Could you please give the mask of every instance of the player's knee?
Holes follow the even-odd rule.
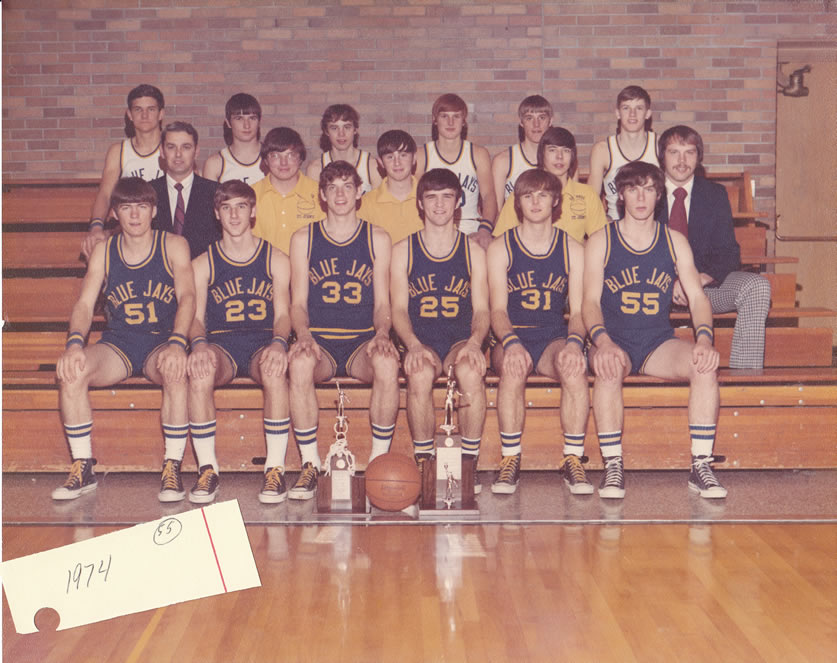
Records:
[[[267,395],[287,393],[288,389],[288,382],[286,374],[272,375],[268,376],[263,373],[260,376],[261,385],[264,391]]]
[[[306,353],[301,353],[295,357],[289,362],[288,371],[290,385],[303,386],[313,383],[313,375],[316,362],[314,357]]]
[[[408,392],[417,393],[426,393],[432,390],[435,379],[435,373],[432,367],[426,363],[423,363],[420,369],[411,373],[408,378],[407,383]]]
[[[742,290],[741,297],[742,303],[751,303],[757,306],[762,307],[766,310],[769,307],[771,294],[771,286],[769,281],[764,276],[754,274],[755,278],[751,279],[746,288]]]
[[[188,388],[191,394],[205,394],[211,392],[214,388],[214,380],[215,376],[213,371],[210,375],[204,376],[190,376],[188,380]]]
[[[399,369],[398,361],[391,355],[378,352],[372,355],[371,360],[372,369],[376,380],[397,381]]]
[[[455,374],[457,381],[464,390],[471,392],[480,387],[483,379],[481,374],[476,370],[470,362],[460,362],[455,365]]]

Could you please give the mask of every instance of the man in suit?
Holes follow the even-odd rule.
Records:
[[[208,246],[221,238],[221,231],[214,213],[214,196],[218,183],[196,175],[195,168],[198,151],[198,133],[192,125],[186,122],[176,121],[167,125],[162,132],[162,152],[165,165],[165,175],[150,182],[158,195],[157,213],[153,223],[153,228],[175,233],[183,236],[188,242],[192,259],[207,250]]]
[[[656,214],[658,220],[687,235],[704,290],[710,301],[713,313],[737,311],[729,368],[742,369],[762,369],[764,361],[765,324],[770,304],[770,283],[758,274],[741,271],[740,249],[735,238],[731,207],[724,187],[696,173],[702,173],[703,144],[701,136],[692,128],[678,124],[664,132],[658,140],[658,156],[666,177],[666,195],[659,201]],[[678,281],[674,284],[673,302],[685,307],[688,302]]]

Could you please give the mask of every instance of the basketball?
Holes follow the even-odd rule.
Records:
[[[371,504],[382,510],[391,511],[399,511],[415,503],[420,493],[421,487],[421,475],[413,459],[405,455],[396,453],[386,453],[376,458],[368,465],[365,475],[366,494]]]

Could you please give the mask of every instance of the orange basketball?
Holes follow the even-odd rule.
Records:
[[[386,453],[376,458],[368,465],[365,475],[365,482],[366,494],[370,502],[379,509],[390,511],[399,511],[415,503],[421,491],[421,475],[417,466],[413,459],[405,455],[396,453]]]

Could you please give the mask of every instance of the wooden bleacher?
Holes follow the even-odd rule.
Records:
[[[62,350],[69,313],[79,291],[84,268],[78,251],[95,191],[95,181],[56,184],[33,181],[5,185],[3,196],[3,457],[3,471],[65,471],[69,459],[59,416],[54,366]],[[721,370],[721,409],[715,453],[725,458],[718,468],[836,467],[837,461],[832,432],[837,428],[837,372],[832,366],[833,310],[797,307],[795,275],[766,273],[773,289],[764,371]],[[95,446],[101,469],[158,471],[163,450],[159,422],[160,390],[142,379],[132,379],[113,388],[92,390]],[[684,468],[688,465],[689,445],[686,426],[688,386],[644,377],[631,377],[625,385],[625,447],[627,468]],[[262,392],[247,380],[240,379],[218,391],[218,458],[224,470],[258,470],[264,451],[261,417]],[[523,469],[554,469],[559,461],[561,443],[558,407],[561,386],[542,378],[531,378],[527,392],[527,418]],[[735,228],[745,268],[760,270],[791,259],[766,255],[766,232],[753,209],[748,175],[723,173],[719,179],[726,185],[736,218],[745,223]],[[360,461],[365,463],[371,439],[367,415],[369,390],[350,379],[342,382],[349,392],[350,442]],[[487,388],[489,406],[480,461],[482,470],[495,467],[500,451],[495,405],[497,379],[490,376]],[[334,415],[335,387],[329,383],[317,389],[321,410],[321,450],[324,454]],[[727,367],[735,313],[716,315],[716,344]],[[393,450],[411,454],[402,392]],[[588,423],[587,449],[591,468],[601,467],[592,414]],[[693,337],[687,312],[673,312],[672,322],[678,337]],[[826,326],[813,328],[797,327],[799,318],[821,318]],[[288,469],[298,469],[298,456],[292,449],[288,455]],[[102,322],[98,316],[90,340],[98,338]],[[442,390],[436,390],[436,407],[441,408]],[[184,467],[195,469],[191,453]]]

